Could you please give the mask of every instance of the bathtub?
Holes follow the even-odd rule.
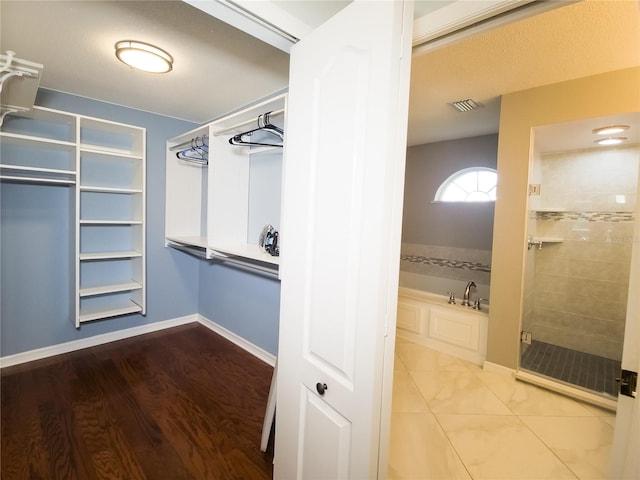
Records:
[[[486,350],[488,323],[488,308],[483,305],[480,311],[460,305],[461,300],[456,300],[457,304],[449,304],[447,296],[425,292],[400,286],[398,294],[397,327],[396,334],[398,338],[415,342],[479,365],[483,365],[486,357]]]

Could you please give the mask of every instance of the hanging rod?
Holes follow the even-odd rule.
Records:
[[[204,146],[208,146],[208,135],[203,135],[201,136],[197,136],[189,140],[176,145],[169,148],[170,151],[184,150],[190,148],[199,148]]]
[[[215,132],[215,135],[223,135],[231,131],[239,129],[240,127],[244,127],[253,123],[257,121],[257,118],[259,118],[263,115],[249,119],[234,125]],[[285,108],[268,112],[270,116],[274,116],[279,115],[285,112]]]

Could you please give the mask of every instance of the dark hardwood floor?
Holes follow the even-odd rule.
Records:
[[[272,456],[259,451],[261,430],[273,368],[201,325],[191,324],[3,369],[1,379],[1,476],[2,480],[25,479],[69,480],[114,479],[270,479],[272,475]]]

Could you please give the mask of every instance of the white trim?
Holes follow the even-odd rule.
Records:
[[[516,379],[559,393],[579,401],[585,402],[599,407],[608,410],[615,412],[617,408],[617,400],[606,398],[582,389],[570,386],[560,382],[520,370],[513,373]]]
[[[0,357],[0,368],[3,368],[74,351],[92,347],[136,336],[182,325],[198,321],[197,314],[193,314],[164,321],[156,322],[91,337],[27,351],[12,355]]]
[[[286,25],[277,25],[271,22],[249,9],[247,3],[227,0],[184,0],[184,1],[206,13],[227,23],[289,54],[291,46],[297,42],[299,38],[284,29],[291,26],[296,30],[305,31],[304,24],[269,2],[268,8],[275,9],[286,17],[285,21]],[[260,7],[260,2],[254,3],[251,7]],[[264,14],[263,8],[257,8]]]
[[[92,347],[165,329],[196,322],[218,334],[274,368],[277,357],[216,323],[199,314],[193,314],[181,317],[116,331],[87,338],[36,349],[0,358],[0,369],[7,367],[42,359],[53,356]]]
[[[273,367],[275,367],[276,360],[276,356],[266,351],[236,334],[233,332],[197,313],[197,321],[204,326],[230,341],[246,351]]]
[[[478,1],[474,2],[458,1],[449,4],[414,21],[413,46],[420,45],[432,40],[463,29],[469,26],[531,2],[531,0],[495,0],[493,1]]]

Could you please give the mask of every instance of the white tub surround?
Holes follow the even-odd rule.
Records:
[[[447,296],[434,294],[417,290],[401,287],[398,294],[397,331],[397,336],[429,347],[479,365],[483,365],[486,357],[487,332],[488,328],[488,308],[485,303],[480,311],[460,305],[459,301],[455,304],[449,304]]]

